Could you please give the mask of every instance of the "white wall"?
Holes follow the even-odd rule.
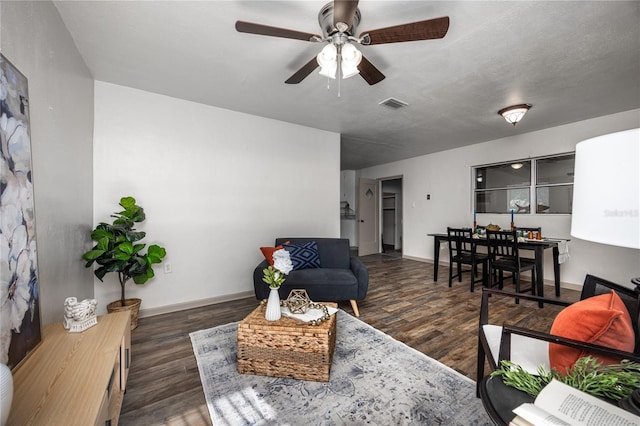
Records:
[[[276,237],[301,236],[338,237],[340,233],[338,209],[340,199],[339,134],[249,115],[97,81],[95,85],[94,182],[95,205],[95,222],[106,221],[109,214],[117,210],[120,197],[128,195],[135,197],[147,214],[147,220],[136,229],[147,231],[146,243],[158,243],[166,248],[173,272],[165,275],[161,267],[155,267],[156,277],[143,286],[127,284],[127,297],[143,298],[142,310],[149,312],[203,304],[212,299],[249,292],[253,294],[252,270],[263,259],[258,247],[273,244]],[[96,280],[95,293],[102,307],[119,297],[117,278],[107,276],[104,284]]]
[[[45,324],[62,321],[63,303],[66,297],[75,296],[81,299],[93,297],[93,285],[92,272],[84,266],[81,255],[90,245],[89,231],[92,225],[92,145],[93,123],[93,80],[52,2],[0,1],[0,51],[28,78],[30,125],[36,219],[36,231],[40,294],[41,322]]]
[[[576,143],[589,138],[617,131],[638,127],[640,123],[640,109],[625,112],[469,146],[364,169],[357,172],[361,178],[379,178],[397,175],[403,175],[404,213],[404,231],[403,252],[405,256],[433,261],[433,238],[427,236],[428,233],[445,232],[447,226],[471,226],[473,221],[472,207],[471,166],[574,151]],[[575,239],[570,242],[570,258],[561,268],[561,279],[563,283],[582,284],[586,272],[621,283],[628,283],[630,278],[640,276],[640,253],[636,250],[613,247]],[[542,226],[544,235],[570,239],[571,215],[517,215],[517,226]],[[478,224],[495,223],[503,227],[509,227],[510,215],[478,214]],[[552,256],[550,252],[545,254],[545,279],[553,280]],[[440,261],[448,259],[445,245],[442,249]],[[431,194],[431,200],[426,200],[426,194]]]
[[[355,211],[356,207],[356,197],[355,192],[356,172],[353,170],[342,170],[340,176],[340,200],[341,202],[345,201],[349,203],[350,209]],[[341,238],[346,238],[350,240],[350,246],[355,247],[358,243],[356,237],[356,225],[357,221],[354,219],[341,218],[340,223],[340,234]]]

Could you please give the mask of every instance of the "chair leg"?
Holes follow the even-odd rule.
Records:
[[[461,262],[458,262],[457,265],[457,272],[458,282],[461,282],[462,280],[462,267],[463,267]]]
[[[480,338],[478,338],[477,362],[477,369],[476,392],[476,397],[480,398],[479,391],[480,381],[484,378],[485,354],[483,346]]]
[[[489,286],[488,271],[488,263],[486,260],[482,265],[483,270],[482,273],[482,283],[483,287],[487,287]]]
[[[351,298],[350,303],[356,317],[359,317],[359,312],[356,300]]]
[[[451,287],[452,287],[453,273],[453,263],[450,259],[449,266],[449,275],[448,286]]]
[[[472,262],[471,268],[472,268],[471,272],[470,283],[470,292],[474,292],[475,281],[477,274],[477,264],[474,262]]]

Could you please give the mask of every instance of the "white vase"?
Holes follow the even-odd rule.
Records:
[[[11,371],[6,365],[0,363],[0,425],[4,426],[6,423],[8,417],[12,402],[13,392],[13,379]]]
[[[268,321],[276,321],[281,318],[280,301],[278,289],[271,288],[266,307],[265,318]]]

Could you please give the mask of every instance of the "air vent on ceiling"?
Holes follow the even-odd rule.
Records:
[[[379,105],[383,105],[389,107],[393,109],[397,109],[408,106],[409,105],[408,103],[392,97],[391,97],[379,102]]]

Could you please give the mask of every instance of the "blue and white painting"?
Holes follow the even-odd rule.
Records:
[[[34,205],[29,120],[29,101],[26,78],[0,53],[0,318],[0,362],[13,369],[21,363],[41,341],[41,333],[39,303],[39,287],[37,261],[35,215]]]

